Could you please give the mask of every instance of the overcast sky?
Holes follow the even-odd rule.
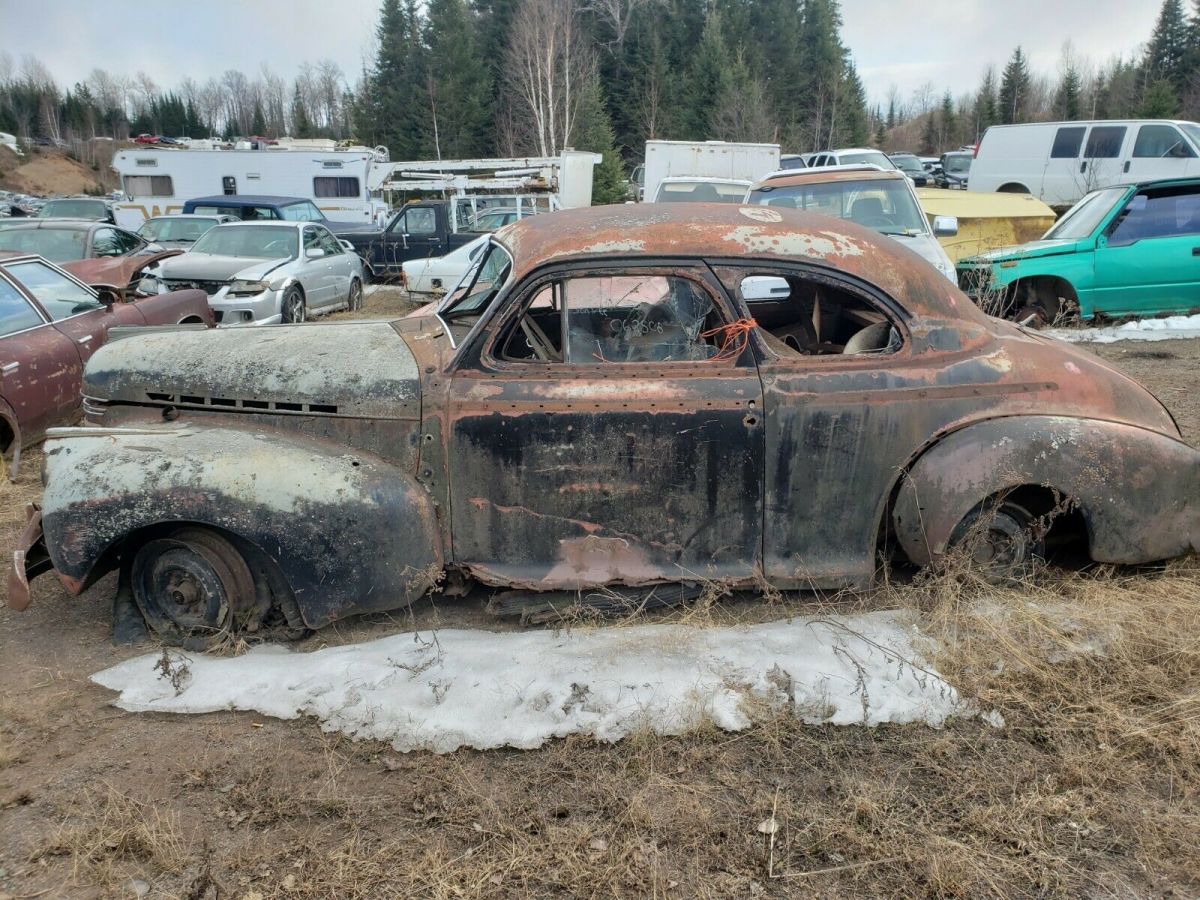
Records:
[[[188,75],[200,81],[232,67],[254,74],[264,63],[290,78],[300,61],[333,58],[353,82],[370,47],[380,0],[16,0],[0,0],[0,47],[18,63],[26,53],[40,58],[62,84],[75,83],[97,66],[130,73],[144,70],[164,87]],[[1098,64],[1136,49],[1148,39],[1162,0],[912,0],[842,0],[844,39],[854,55],[872,104],[884,102],[890,85],[896,84],[906,96],[926,81],[958,93],[974,88],[989,62],[1000,68],[1017,44],[1023,45],[1038,70],[1056,72],[1063,43],[1070,38],[1077,52]]]

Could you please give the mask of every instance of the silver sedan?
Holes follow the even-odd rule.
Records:
[[[199,238],[188,252],[162,261],[148,272],[142,283],[142,290],[165,292],[188,287],[206,291],[218,325],[253,325],[303,322],[310,316],[345,309],[358,309],[362,304],[364,276],[362,260],[319,223],[303,222],[262,221],[216,225]]]

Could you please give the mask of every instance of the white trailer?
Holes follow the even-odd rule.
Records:
[[[696,142],[653,140],[647,142],[645,149],[643,199],[656,198],[661,180],[668,177],[694,176],[755,181],[780,168],[780,148],[778,144],[740,143],[717,141]]]
[[[305,148],[247,150],[131,148],[116,152],[111,167],[120,175],[125,199],[114,204],[117,224],[134,230],[150,217],[179,213],[187,199],[224,194],[285,196],[311,199],[331,221],[370,224],[377,221],[389,210],[378,184],[377,171],[390,170],[386,148],[361,148],[320,150]]]

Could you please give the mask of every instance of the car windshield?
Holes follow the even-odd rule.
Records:
[[[149,241],[171,241],[185,243],[194,242],[217,223],[215,219],[171,217],[149,219],[138,231],[139,235]]]
[[[745,196],[748,184],[732,183],[716,183],[704,181],[682,181],[661,183],[655,202],[702,202],[725,203],[741,203]]]
[[[968,173],[971,167],[972,157],[966,154],[961,155],[945,156],[943,163],[943,171],[948,174],[960,175]]]
[[[1091,236],[1113,207],[1127,192],[1129,188],[1110,188],[1092,192],[1085,196],[1048,230],[1043,237],[1044,240],[1077,240]]]
[[[211,228],[195,242],[191,252],[205,254],[265,259],[296,258],[298,254],[298,240],[296,228],[259,225],[226,225]]]
[[[884,234],[913,236],[927,233],[927,224],[909,189],[907,180],[896,175],[884,180],[843,181],[775,187],[767,185],[753,191],[749,199],[749,204],[800,209],[851,221]]]
[[[893,157],[892,160],[896,167],[904,171],[919,174],[924,174],[924,168],[918,159],[914,157]]]
[[[86,250],[86,230],[82,228],[16,228],[0,230],[0,251],[36,254],[55,262],[64,262],[84,259]]]
[[[99,308],[103,305],[92,292],[44,263],[36,261],[15,264],[8,267],[8,271],[32,293],[55,321]]]
[[[838,161],[840,165],[857,165],[868,164],[877,166],[883,169],[894,169],[898,167],[885,154],[879,151],[864,151],[838,154]]]
[[[324,221],[324,216],[312,202],[302,202],[281,207],[280,214],[282,219],[290,221]]]
[[[75,218],[99,220],[106,217],[106,205],[101,201],[79,199],[48,200],[37,214],[38,218]]]
[[[483,312],[507,282],[512,266],[512,259],[504,248],[494,243],[489,243],[487,251],[476,260],[460,282],[467,285],[465,290],[459,291],[442,313],[445,321],[478,314]]]

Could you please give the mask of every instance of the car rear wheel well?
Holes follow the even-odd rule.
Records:
[[[1039,325],[1051,325],[1063,319],[1077,316],[1079,309],[1077,293],[1071,283],[1062,277],[1050,275],[1024,277],[1013,283],[1008,293],[1006,313],[1021,322],[1033,316]]]
[[[1005,193],[1030,194],[1031,192],[1025,185],[1013,182],[1015,183],[1007,183],[998,188],[997,192]]]
[[[179,324],[183,325],[192,324],[203,324],[203,320],[199,317],[195,316],[188,316],[180,320]]]

